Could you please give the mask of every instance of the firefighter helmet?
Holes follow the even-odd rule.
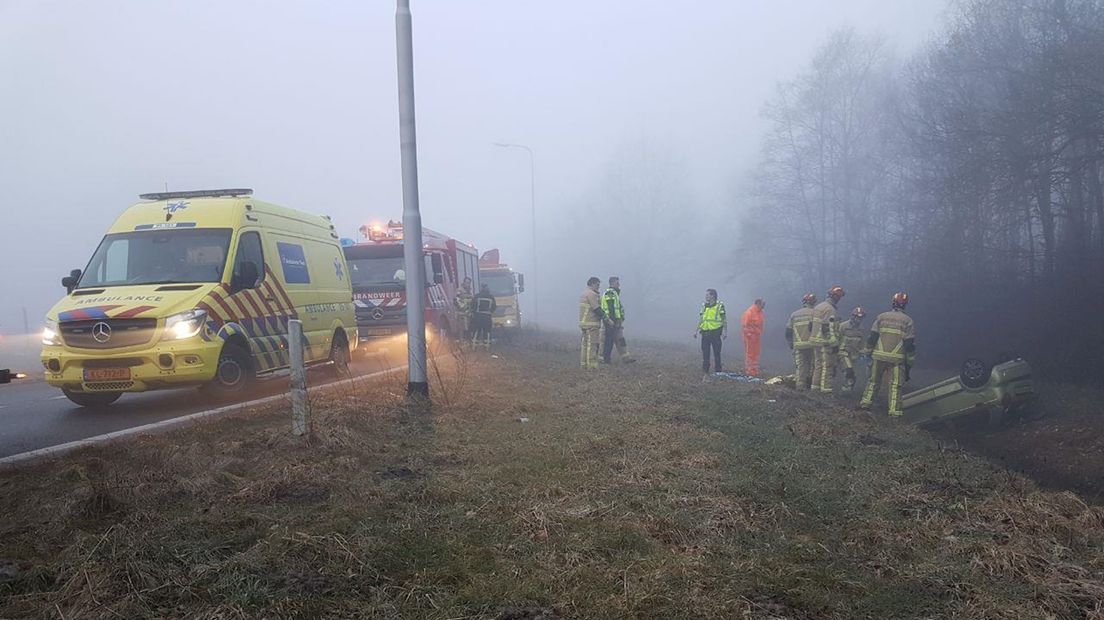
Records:
[[[804,295],[802,300],[803,304],[810,306],[817,304],[817,296],[812,293],[808,293]]]
[[[838,301],[841,298],[845,296],[844,289],[839,285],[831,287],[828,292],[828,296]]]
[[[856,318],[860,320],[866,316],[866,311],[861,307],[855,307],[851,313],[851,317]]]
[[[892,307],[902,309],[906,307],[909,301],[909,297],[907,293],[903,292],[898,292],[893,295],[892,301]]]

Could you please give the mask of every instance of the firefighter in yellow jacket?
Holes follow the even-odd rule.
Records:
[[[454,299],[454,305],[459,316],[462,329],[462,335],[464,339],[470,337],[471,333],[471,308],[473,296],[472,289],[472,282],[470,277],[465,277]]]
[[[811,340],[813,319],[813,309],[817,302],[816,294],[808,293],[802,298],[802,307],[791,314],[785,332],[787,341],[793,353],[795,365],[795,381],[797,390],[805,390],[811,387],[814,355],[814,345]]]
[[[868,354],[866,347],[867,333],[861,324],[866,314],[865,310],[861,307],[857,307],[852,310],[849,320],[841,325],[840,331],[841,341],[838,359],[844,370],[844,382],[843,391],[849,393],[853,391],[856,381],[855,362],[861,357]]]
[[[839,351],[840,340],[839,323],[836,309],[839,301],[845,296],[844,289],[839,286],[833,286],[828,292],[828,297],[813,308],[812,336],[811,340],[814,346],[814,362],[812,384],[812,390],[827,393],[833,393],[832,380],[834,375],[836,358]]]
[[[599,293],[600,279],[596,277],[592,277],[587,280],[587,285],[579,299],[579,326],[581,330],[581,351],[580,364],[582,368],[587,369],[597,368],[599,356],[599,339],[603,317],[603,311],[601,305],[601,297]]]
[[[904,311],[909,301],[908,293],[898,292],[892,298],[892,309],[879,315],[872,325],[868,343],[873,361],[873,369],[862,398],[860,408],[869,410],[885,376],[889,374],[888,412],[889,416],[900,416],[904,413],[901,408],[900,393],[902,378],[907,382],[910,378],[910,373],[915,355],[915,329],[913,321]]]

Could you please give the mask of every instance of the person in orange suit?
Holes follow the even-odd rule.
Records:
[[[742,315],[741,324],[745,349],[745,373],[751,376],[758,376],[760,372],[759,367],[759,361],[761,349],[761,337],[764,326],[764,318],[763,311],[766,302],[762,299],[757,299]]]

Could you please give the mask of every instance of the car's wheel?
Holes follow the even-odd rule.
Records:
[[[76,392],[67,390],[63,390],[64,395],[71,401],[76,404],[83,407],[94,408],[105,407],[113,403],[120,398],[121,392]]]
[[[331,346],[331,350],[329,358],[335,373],[340,376],[346,376],[350,374],[350,368],[351,354],[347,342],[343,336],[339,335],[334,336]]]
[[[992,369],[988,364],[981,360],[976,358],[969,358],[963,362],[960,371],[960,381],[966,387],[972,389],[977,389],[983,387],[988,383]]]
[[[255,378],[255,372],[250,354],[241,347],[233,343],[226,343],[220,355],[215,375],[209,386],[212,391],[219,395],[230,396],[243,393],[251,385]]]

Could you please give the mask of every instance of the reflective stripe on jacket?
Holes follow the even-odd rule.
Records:
[[[700,314],[699,330],[704,331],[711,331],[720,329],[724,327],[726,323],[726,313],[723,302],[718,301],[711,305],[703,304]]]
[[[815,346],[837,346],[839,337],[836,307],[829,298],[821,302],[814,307],[813,312],[812,334],[811,341]]]
[[[793,347],[796,349],[807,349],[813,347],[812,336],[812,329],[814,313],[812,307],[804,306],[791,314],[788,327],[792,330],[793,338]]]
[[[603,310],[607,318],[615,322],[619,322],[624,321],[624,312],[618,289],[607,288],[603,297]]]
[[[495,298],[489,294],[483,295],[485,294],[479,293],[473,299],[473,312],[477,314],[492,315],[497,306]]]
[[[841,339],[841,351],[845,352],[853,357],[857,357],[863,353],[867,336],[866,330],[859,326],[853,326],[850,320],[842,325],[844,326],[840,329]]]
[[[875,320],[871,329],[872,333],[877,334],[877,338],[871,353],[872,359],[899,364],[911,362],[911,353],[905,350],[905,341],[916,337],[913,321],[906,313],[896,309],[880,314]]]
[[[588,287],[584,291],[580,296],[579,301],[579,327],[589,329],[600,327],[602,314],[600,297],[598,292]]]

